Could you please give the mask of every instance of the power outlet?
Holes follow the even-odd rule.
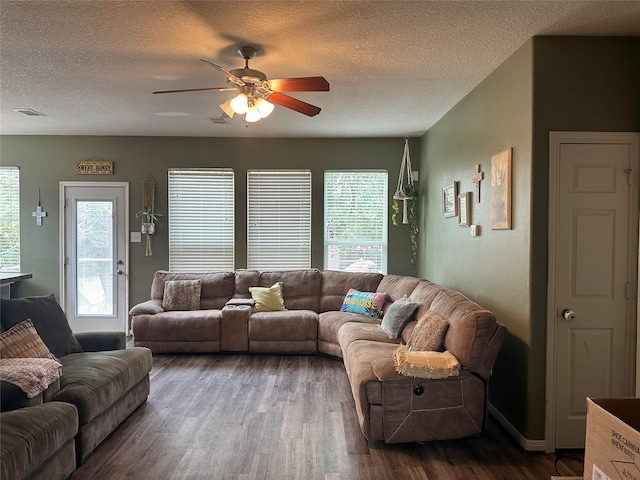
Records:
[[[470,227],[469,231],[471,236],[474,237],[479,235],[480,233],[480,229],[479,225],[470,225]]]

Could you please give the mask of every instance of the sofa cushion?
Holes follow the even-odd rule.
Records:
[[[415,312],[420,305],[421,304],[412,302],[405,296],[392,303],[384,314],[380,327],[388,334],[389,338],[399,338],[405,325],[413,318]]]
[[[107,409],[144,378],[152,368],[152,358],[150,350],[146,348],[135,347],[130,349],[101,352],[88,352],[68,355],[60,359],[63,366],[63,376],[61,382],[61,391],[55,396],[53,400],[74,404],[78,410],[80,425],[85,425]]]
[[[200,307],[201,285],[201,279],[194,279],[192,280],[178,280],[166,281],[164,285],[164,291],[162,305],[163,309],[168,311],[175,310],[198,310]]]
[[[348,290],[343,301],[340,311],[345,312],[356,313],[377,318],[381,318],[386,296],[384,293],[368,292],[362,292],[352,288]]]
[[[82,348],[73,334],[64,313],[53,294],[45,296],[27,297],[15,299],[0,299],[0,315],[2,324],[5,329],[10,328],[27,319],[31,320],[36,330],[53,355],[59,358],[67,354],[82,352]]]
[[[320,271],[316,269],[303,269],[299,270],[277,271],[261,272],[260,277],[260,286],[266,287],[276,282],[282,282],[282,293],[284,300],[285,307],[290,310],[312,310],[318,313],[320,306],[320,297],[322,280],[322,276]]]
[[[44,404],[2,413],[0,423],[0,436],[2,440],[0,453],[1,477],[14,479],[30,478],[29,475],[57,452],[61,450],[60,457],[56,459],[56,478],[68,478],[75,467],[76,463],[73,439],[78,430],[78,420],[76,408],[71,404],[59,402],[48,402]],[[48,470],[48,478],[54,478],[54,471]]]
[[[56,357],[52,354],[36,331],[31,321],[28,319],[12,327],[7,331],[0,333],[0,358],[47,358],[56,360]]]
[[[282,282],[276,282],[270,287],[249,287],[249,290],[255,303],[253,307],[253,312],[268,312],[285,310],[285,307],[282,292]]]
[[[233,296],[234,290],[235,275],[234,272],[172,272],[163,270],[159,270],[154,275],[151,290],[151,299],[158,300],[162,300],[164,293],[164,285],[166,281],[183,280],[201,280],[200,309],[221,309],[229,299]]]
[[[317,341],[317,335],[318,315],[316,312],[304,310],[285,310],[274,312],[259,312],[251,314],[248,321],[248,337],[250,342],[258,340],[263,341],[291,341],[310,340]]]
[[[404,276],[392,274],[387,274],[381,280],[376,290],[378,292],[384,292],[389,303],[394,302],[404,296],[409,296],[420,281],[420,279],[412,276]]]
[[[339,332],[342,326],[348,323],[359,323],[372,324],[384,340],[387,336],[379,327],[380,319],[358,314],[336,311],[327,311],[318,315],[318,349],[323,353],[342,358],[342,352],[339,343]]]
[[[408,351],[435,351],[440,349],[447,329],[449,324],[447,320],[436,312],[428,310],[418,321],[407,344]]]
[[[349,344],[359,340],[365,340],[383,343],[397,344],[401,343],[401,339],[394,338],[390,339],[386,333],[382,330],[378,324],[355,322],[348,322],[342,326],[338,331],[337,337],[340,345],[343,350],[348,349]]]
[[[326,270],[322,272],[322,282],[320,304],[320,308],[319,312],[339,311],[347,291],[352,288],[362,291],[368,291],[372,292],[376,290],[384,275],[379,273],[355,273],[339,271]]]

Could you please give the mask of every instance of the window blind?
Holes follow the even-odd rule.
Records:
[[[324,212],[325,216],[324,251],[324,268],[332,270],[387,273],[388,191],[388,172],[381,170],[331,170],[324,173]]]
[[[18,167],[6,167],[0,167],[0,271],[9,271],[20,272],[20,190],[19,186],[20,182]]]
[[[168,173],[169,266],[169,270],[197,271],[234,270],[234,173],[232,169],[170,169]]]
[[[247,267],[251,269],[266,270],[287,270],[311,267],[311,170],[250,170],[247,174],[248,215],[247,220]]]

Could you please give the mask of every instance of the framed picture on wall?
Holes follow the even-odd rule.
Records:
[[[454,217],[458,215],[457,203],[457,182],[453,182],[442,187],[442,213],[444,217]]]
[[[508,148],[492,156],[491,161],[491,199],[490,203],[491,219],[491,228],[494,230],[507,229],[511,229],[511,188],[512,152],[512,148]]]
[[[470,192],[466,192],[458,195],[458,222],[459,226],[464,227],[468,227],[471,223],[470,200]]]

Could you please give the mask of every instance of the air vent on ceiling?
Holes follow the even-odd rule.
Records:
[[[12,108],[11,110],[18,113],[21,113],[28,116],[46,116],[45,114],[41,113],[29,108]]]
[[[224,116],[226,117],[212,117],[208,118],[215,124],[220,125],[228,125],[229,123],[227,120],[228,117]]]

